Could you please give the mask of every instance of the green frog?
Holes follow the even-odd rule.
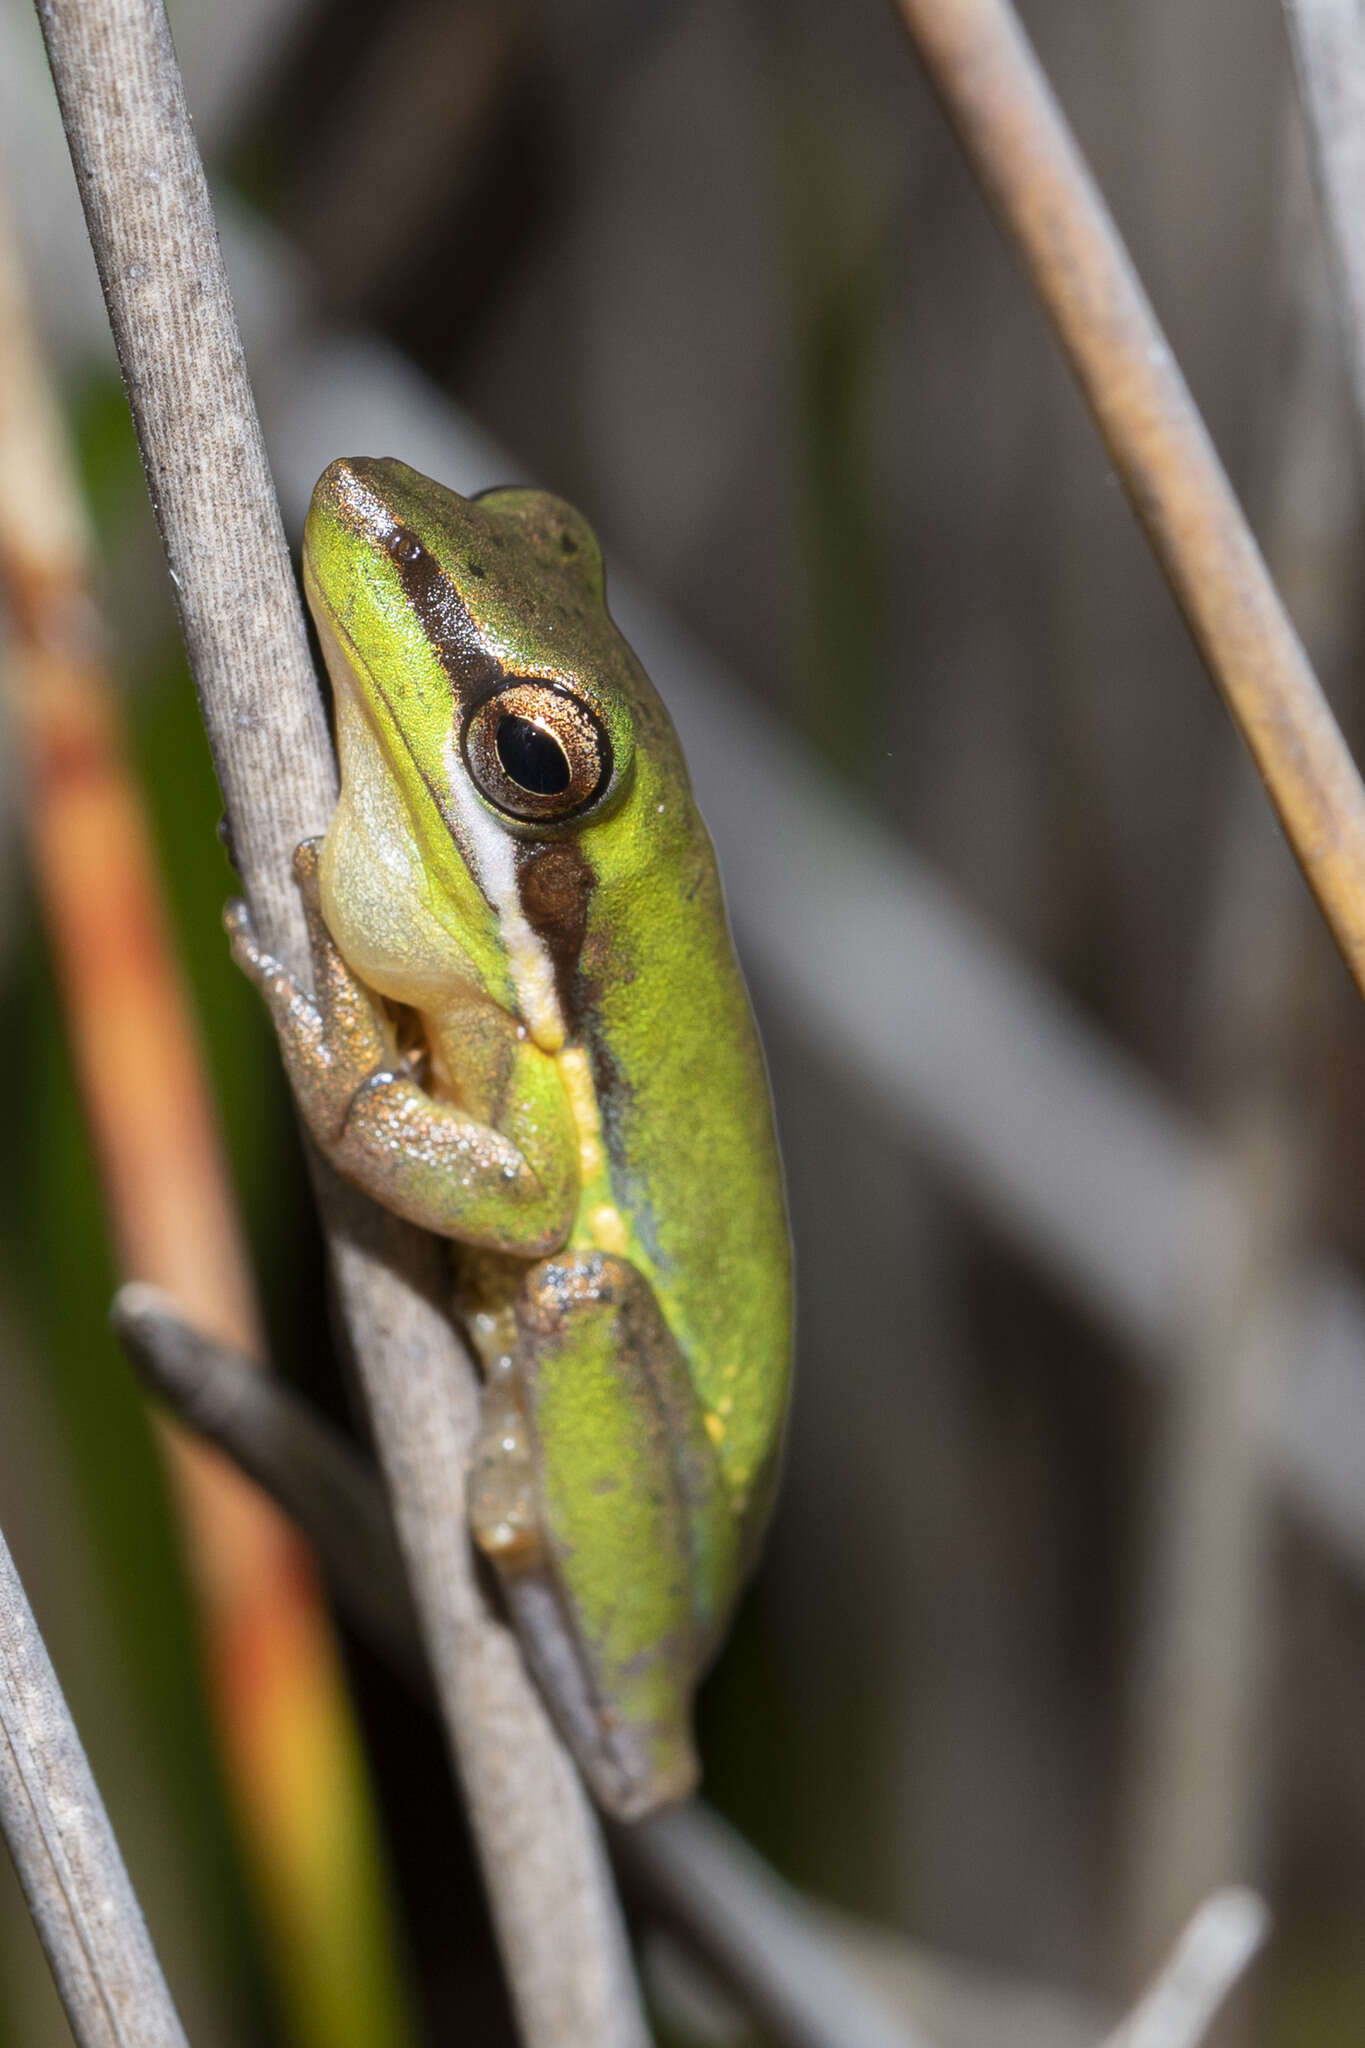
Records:
[[[312,992],[259,949],[243,905],[228,912],[235,956],[267,998],[310,1134],[338,1171],[392,1211],[459,1245],[456,1312],[483,1370],[482,1431],[467,1484],[471,1533],[496,1570],[530,1665],[597,1799],[630,1819],[684,1795],[697,1780],[690,1704],[752,1563],[772,1499],[789,1381],[791,1294],[788,1225],[765,1066],[727,922],[715,860],[668,713],[607,612],[601,551],[582,515],[542,490],[499,489],[468,500],[392,458],[334,461],[315,488],[304,539],[304,581],[333,686],[342,793],[327,832],[295,859],[313,946]]]

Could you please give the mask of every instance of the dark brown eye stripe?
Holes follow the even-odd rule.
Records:
[[[479,791],[506,815],[527,823],[557,824],[575,816],[607,788],[612,776],[612,747],[606,731],[593,711],[568,689],[540,678],[518,678],[484,647],[471,614],[442,565],[410,526],[394,521],[380,537],[407,600],[450,683],[464,761]]]
[[[519,897],[524,914],[551,957],[560,1008],[572,1024],[576,1014],[575,993],[578,966],[585,935],[589,900],[596,881],[595,871],[575,839],[567,839],[543,846],[523,845],[518,850],[517,876]]]
[[[471,616],[437,560],[410,527],[395,525],[385,543],[406,596],[459,697],[467,698],[473,688],[502,677],[503,669],[480,644]]]

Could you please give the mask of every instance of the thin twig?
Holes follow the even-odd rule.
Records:
[[[1365,437],[1365,210],[1360,201],[1365,188],[1365,23],[1358,0],[1283,0],[1318,187],[1337,274],[1340,320],[1360,431]]]
[[[1004,227],[1019,248],[1127,491],[1215,682],[1266,784],[1291,845],[1357,985],[1365,995],[1365,790],[1126,251],[1008,0],[898,0],[950,119]]]
[[[631,1829],[610,1829],[619,1859],[647,1900],[686,1940],[771,2039],[787,2048],[928,2048],[926,2037],[868,1988],[824,1930],[815,1911],[775,1873],[720,1815],[695,1800]]]
[[[325,825],[335,799],[335,772],[200,162],[162,6],[154,0],[39,0],[40,19],[226,806],[233,851],[263,944],[302,977],[307,974],[303,920],[289,875],[293,846]],[[477,1842],[522,2034],[532,2048],[637,2048],[647,2036],[601,1836],[590,1805],[506,1629],[489,1609],[476,1579],[463,1512],[464,1467],[478,1421],[475,1373],[440,1305],[443,1275],[436,1249],[318,1169],[317,1181],[342,1301]]]
[[[0,1536],[0,1822],[79,2048],[185,2048],[185,2036],[79,1737],[9,1552]]]
[[[377,1474],[366,1469],[338,1431],[328,1427],[283,1384],[260,1371],[249,1357],[223,1346],[189,1324],[171,1297],[154,1286],[129,1282],[116,1295],[111,1317],[116,1333],[141,1374],[177,1418],[219,1449],[304,1531],[355,1625],[414,1687],[430,1689],[431,1680],[387,1502]]]
[[[1198,2048],[1218,2010],[1262,1944],[1270,1927],[1268,1909],[1256,1893],[1232,1886],[1214,1893],[1198,1908],[1179,1939],[1172,1954],[1134,2010],[1104,2044],[1102,2048]]]
[[[1202,1271],[1189,1306],[1189,1328],[1152,1477],[1146,1624],[1140,1631],[1133,1673],[1134,1754],[1124,1860],[1127,1885],[1124,1954],[1145,1958],[1176,1917],[1213,1886],[1250,1873],[1257,1848],[1256,1734],[1262,1716],[1269,1491],[1257,1418],[1280,1367],[1270,1306],[1281,1284],[1297,1180],[1295,1146],[1278,1104],[1250,1092],[1227,1118],[1227,1150],[1248,1193],[1247,1227],[1235,1240],[1203,1246]]]
[[[125,1285],[114,1299],[112,1321],[135,1364],[181,1420],[202,1431],[264,1487],[310,1539],[357,1626],[409,1677],[420,1675],[423,1661],[402,1596],[395,1545],[382,1534],[386,1513],[377,1477],[338,1432],[270,1377],[254,1372],[246,1361],[186,1326],[174,1303],[152,1288]],[[610,1830],[616,1858],[646,1897],[784,2048],[923,2048],[923,2042],[867,1988],[808,1908],[717,1815],[696,1803],[644,1825]]]

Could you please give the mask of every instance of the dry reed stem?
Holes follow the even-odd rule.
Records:
[[[1264,1942],[1270,1924],[1266,1906],[1256,1893],[1235,1886],[1212,1893],[1192,1915],[1164,1965],[1128,2017],[1104,2044],[1102,2048],[1198,2048],[1223,2003]]]
[[[0,1536],[0,1822],[79,2048],[186,2048],[186,2040],[85,1755],[8,1549]]]
[[[1365,994],[1365,790],[1126,251],[1008,0],[897,0],[960,141],[1008,235],[1017,246],[1079,382],[1121,479],[1224,701],[1259,769],[1290,843],[1359,989]]]
[[[1320,198],[1335,266],[1339,319],[1361,435],[1365,445],[1365,211],[1360,200],[1365,188],[1365,26],[1358,0],[1283,0]]]

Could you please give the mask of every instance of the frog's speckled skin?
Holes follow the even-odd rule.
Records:
[[[306,532],[305,579],[336,691],[343,794],[321,850],[299,856],[318,969],[316,1002],[256,950],[242,911],[233,914],[237,956],[266,990],[308,1123],[338,1169],[409,1218],[478,1249],[463,1260],[459,1308],[487,1372],[484,1431],[469,1492],[475,1535],[497,1564],[533,1663],[598,1797],[627,1817],[684,1793],[696,1778],[688,1725],[691,1692],[722,1631],[768,1510],[787,1390],[791,1318],[787,1226],[763,1060],[731,945],[714,860],[667,713],[606,612],[600,552],[582,517],[546,493],[508,489],[469,502],[393,460],[334,462],[317,486]],[[588,736],[583,800],[565,817],[515,818],[479,790],[471,720],[490,696],[535,678],[559,694],[530,694]]]

